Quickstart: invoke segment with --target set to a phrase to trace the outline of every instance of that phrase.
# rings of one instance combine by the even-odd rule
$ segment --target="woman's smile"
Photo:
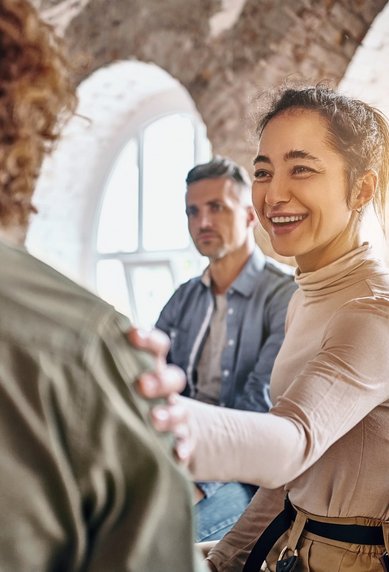
[[[299,227],[302,222],[307,218],[307,214],[276,213],[275,213],[267,213],[266,215],[271,224],[272,228],[272,232],[277,235],[287,234],[292,232]]]

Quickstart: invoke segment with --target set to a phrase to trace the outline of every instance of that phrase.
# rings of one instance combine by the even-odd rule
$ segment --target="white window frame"
[[[138,249],[134,252],[125,252],[117,251],[102,253],[97,250],[97,234],[105,192],[101,193],[101,200],[95,221],[94,234],[95,242],[94,249],[94,270],[95,288],[99,294],[96,273],[96,269],[99,262],[103,260],[116,260],[122,265],[128,294],[131,319],[136,323],[150,328],[153,324],[143,322],[141,313],[136,303],[136,297],[133,286],[133,272],[141,266],[148,267],[159,265],[164,266],[171,276],[173,287],[172,294],[182,281],[190,277],[182,273],[182,268],[189,260],[193,269],[192,275],[197,274],[205,267],[205,261],[197,252],[190,239],[186,248],[154,251],[145,250],[143,246],[143,192],[144,182],[143,155],[144,133],[147,128],[155,122],[172,115],[181,115],[188,118],[192,123],[194,131],[194,148],[193,165],[209,160],[210,154],[210,148],[205,143],[206,139],[205,128],[198,114],[178,106],[176,99],[174,107],[171,96],[163,103],[168,104],[169,110],[161,111],[161,100],[157,101],[159,110],[145,120],[138,123],[136,134],[130,138],[137,143],[138,167],[138,187],[139,191],[138,212]],[[130,139],[121,144],[110,171],[105,178],[105,187],[115,162],[125,145],[129,143]],[[118,307],[122,312],[125,308]],[[116,304],[112,298],[110,302]]]

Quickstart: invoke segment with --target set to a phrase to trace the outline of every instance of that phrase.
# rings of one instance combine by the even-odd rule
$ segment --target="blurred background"
[[[192,247],[187,230],[184,203],[186,173],[195,163],[207,161],[213,153],[225,155],[246,166],[250,174],[256,145],[255,118],[258,94],[290,77],[315,82],[328,79],[345,93],[368,101],[389,116],[389,7],[385,0],[184,0],[31,0],[68,43],[79,99],[78,113],[67,126],[54,154],[46,161],[38,186],[35,203],[39,211],[33,221],[28,238],[29,250],[109,301],[139,325],[151,327],[162,307],[178,285],[201,270],[207,264]],[[374,216],[371,212],[364,231],[368,240],[386,253],[386,241],[381,234]],[[265,254],[274,255],[259,226],[255,234]]]

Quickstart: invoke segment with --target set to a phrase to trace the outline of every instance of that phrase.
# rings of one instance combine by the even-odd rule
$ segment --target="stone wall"
[[[315,81],[327,78],[338,84],[343,77],[355,53],[360,53],[358,60],[349,70],[343,83],[346,90],[377,105],[387,98],[387,79],[386,66],[389,44],[386,40],[387,18],[376,18],[378,33],[370,34],[366,49],[362,42],[373,21],[386,4],[386,0],[195,0],[191,2],[187,0],[31,0],[66,39],[70,48],[76,81],[80,82],[97,69],[119,59],[135,59],[156,64],[167,71],[185,87],[192,97],[207,127],[214,152],[227,155],[244,165],[251,171],[251,161],[256,145],[254,130],[258,93],[288,77],[297,78],[302,77]],[[257,239],[264,251],[273,254],[266,237],[258,230]]]
[[[186,0],[33,0],[41,11],[68,39],[76,69],[75,74],[78,80],[85,78],[94,70],[115,60],[132,58],[155,63],[167,71],[184,85],[192,96],[207,126],[210,139],[216,152],[230,156],[248,167],[255,148],[252,126],[258,92],[290,76],[307,78],[312,81],[329,78],[338,83],[375,17],[386,4],[386,0],[198,0],[190,2]]]

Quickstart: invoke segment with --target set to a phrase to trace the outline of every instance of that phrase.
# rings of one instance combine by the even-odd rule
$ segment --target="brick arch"
[[[313,81],[330,77],[337,84],[344,78],[342,85],[346,90],[366,99],[373,93],[372,103],[381,106],[380,93],[384,93],[386,102],[388,73],[375,67],[388,58],[386,39],[389,15],[385,0],[236,0],[200,0],[190,3],[185,0],[91,0],[33,0],[45,16],[68,40],[77,71],[76,80],[81,81],[98,69],[118,59],[136,59],[157,64],[180,82],[191,96],[205,123],[214,151],[231,157],[250,169],[250,159],[255,149],[255,142],[250,132],[251,124],[250,113],[254,110],[256,94],[290,75],[299,74]],[[78,259],[81,255],[83,238],[79,220],[75,237],[69,237],[67,246],[75,240]],[[257,235],[264,252],[271,253],[271,248],[262,234]]]
[[[107,178],[118,155],[128,140],[137,135],[140,128],[154,119],[173,113],[184,113],[201,120],[192,100],[185,88],[165,71],[155,65],[134,61],[124,61],[111,64],[96,71],[78,86],[79,103],[77,114],[66,127],[60,142],[52,156],[46,159],[37,185],[34,200],[39,212],[33,217],[28,234],[28,247],[32,252],[84,284],[93,288],[95,238],[97,214],[100,208]]]
[[[312,80],[331,78],[337,83],[343,76],[355,52],[375,18],[386,4],[386,0],[199,0],[190,3],[186,0],[87,0],[34,0],[43,12],[67,37],[72,48],[72,57],[79,64],[78,79],[86,77],[94,70],[119,58],[153,62],[167,71],[185,86],[191,95],[207,126],[210,139],[216,152],[228,155],[247,166],[254,147],[250,134],[250,122],[247,112],[258,91],[273,85],[291,74],[300,74]]]

